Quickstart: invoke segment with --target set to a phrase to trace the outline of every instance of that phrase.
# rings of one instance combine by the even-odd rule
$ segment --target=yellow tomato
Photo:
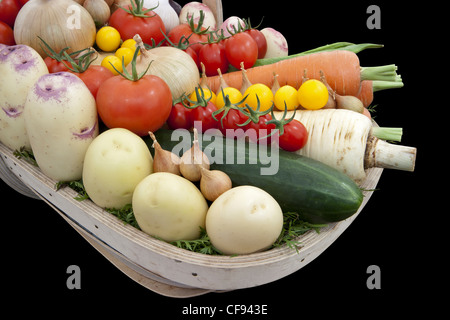
[[[216,96],[214,92],[213,92],[209,89],[202,88],[203,90],[203,96],[205,100],[211,99],[209,101],[215,105],[216,101]],[[192,107],[198,100],[198,98],[196,92],[195,90],[190,96],[189,99],[195,103],[190,103]],[[200,95],[201,97],[202,95],[202,91],[199,87],[198,91]]]
[[[108,68],[109,70],[113,72],[114,75],[118,75],[118,72],[113,68],[115,67],[118,71],[122,72],[123,71],[122,62],[117,56],[113,55],[109,55],[104,58],[101,63],[101,66]]]
[[[224,97],[228,95],[229,99],[232,104],[236,104],[240,102],[243,98],[243,96],[241,92],[237,89],[232,87],[225,87],[227,88],[223,88],[223,94],[222,91],[217,95],[216,100],[216,106],[219,110],[221,108],[225,105]]]
[[[298,101],[300,105],[306,109],[311,110],[315,110],[320,109],[325,106],[328,100],[329,93],[327,88],[320,80],[311,79],[304,82],[300,87],[298,91]]]
[[[284,111],[286,106],[287,110],[295,110],[298,106],[299,105],[298,98],[298,90],[293,87],[289,85],[285,85],[277,90],[274,97],[274,101],[275,107],[279,110]]]
[[[120,33],[114,28],[110,26],[107,26],[103,27],[97,32],[96,37],[96,42],[98,46],[102,51],[109,52],[115,51],[120,45],[121,39]]]
[[[263,84],[253,84],[248,88],[243,95],[244,97],[247,96],[246,101],[245,99],[244,105],[247,104],[253,109],[256,110],[258,105],[258,98],[260,105],[259,111],[265,111],[271,108],[273,104],[274,96],[272,90],[267,86]]]
[[[134,53],[133,49],[126,47],[122,47],[116,50],[115,55],[116,56],[122,61],[122,57],[124,60],[125,67],[126,66],[132,61]]]
[[[128,39],[126,40],[122,43],[121,48],[129,48],[133,50],[133,55],[134,53],[134,52],[137,48],[136,47],[136,41],[133,39]],[[137,54],[140,55],[140,52]]]

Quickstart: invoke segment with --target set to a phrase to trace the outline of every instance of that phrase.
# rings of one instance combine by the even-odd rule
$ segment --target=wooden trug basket
[[[213,292],[234,290],[258,286],[280,279],[297,271],[317,257],[340,236],[359,214],[372,195],[372,191],[364,191],[364,200],[357,213],[344,221],[330,224],[319,233],[311,231],[298,238],[302,244],[298,252],[286,246],[248,255],[234,256],[212,256],[195,253],[176,247],[163,241],[157,240],[133,227],[125,224],[116,217],[100,208],[88,200],[80,202],[74,199],[77,193],[68,187],[55,191],[56,181],[49,179],[36,167],[15,157],[10,149],[0,143],[0,178],[15,190],[27,196],[42,199],[51,207],[85,239],[115,266],[139,284],[161,295],[172,297],[191,297]],[[361,186],[363,190],[374,190],[384,169],[369,169],[366,177]],[[203,0],[215,13],[218,24],[223,21],[221,0]]]

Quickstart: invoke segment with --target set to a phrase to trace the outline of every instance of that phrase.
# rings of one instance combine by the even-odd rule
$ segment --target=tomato
[[[201,65],[199,61],[197,52],[193,49],[190,47],[189,47],[184,50],[192,59],[193,59],[197,66],[200,72],[202,70]]]
[[[29,0],[17,0],[18,4],[19,2],[20,7],[21,7],[26,4]]]
[[[121,40],[121,36],[118,30],[113,27],[109,26],[105,26],[105,27],[100,28],[96,35],[96,43],[97,45],[102,51],[109,52],[115,51],[120,45]]]
[[[108,79],[115,75],[108,69],[102,66],[94,65],[90,65],[84,72],[78,73],[74,73],[83,81],[90,91],[95,98],[96,98],[98,90],[101,84]]]
[[[239,138],[244,136],[247,125],[243,126],[239,126],[246,122],[248,118],[238,110],[234,109],[230,109],[225,116],[222,112],[215,117],[218,121],[218,127],[224,136],[228,134],[230,138]]]
[[[242,101],[243,97],[242,93],[237,89],[232,87],[224,87],[219,93],[216,98],[216,107],[219,109],[225,106],[225,101],[224,97],[228,96],[229,99],[232,104],[236,104]]]
[[[116,56],[122,61],[123,58],[123,62],[125,65],[126,66],[132,61],[135,50],[131,49],[133,48],[125,47],[121,47],[115,52],[115,56]]]
[[[145,13],[141,13],[146,9],[136,5],[136,12],[139,12],[147,17],[135,16],[119,8],[112,14],[109,20],[109,25],[118,30],[121,36],[122,40],[132,39],[137,34],[139,34],[143,42],[148,44],[152,44],[152,38],[157,45],[159,43],[165,39],[164,35],[166,31],[165,26],[159,15],[152,11]],[[133,10],[131,6],[128,6],[128,10]]]
[[[109,78],[102,84],[98,90],[96,99],[98,112],[101,119],[108,128],[114,128],[118,127],[125,128],[140,136],[148,135],[149,131],[155,132],[162,127],[170,115],[172,107],[172,95],[169,86],[161,78],[154,75],[144,75],[141,79],[134,81],[129,80],[119,75]]]
[[[305,146],[307,142],[308,138],[308,134],[307,130],[303,124],[299,121],[295,119],[283,125],[284,130],[283,134],[278,136],[278,141],[279,147],[287,151],[294,152],[299,150]]]
[[[257,44],[258,48],[258,59],[261,59],[265,57],[267,50],[267,41],[263,33],[260,31],[256,29],[250,29],[245,32],[248,33],[254,39]]]
[[[15,44],[14,36],[12,28],[7,24],[1,21],[0,22],[0,44],[4,44],[10,46]]]
[[[68,71],[68,69],[66,65],[62,62],[50,57],[46,57],[44,60],[44,61],[47,66],[49,73],[55,73],[64,71]],[[67,61],[66,60],[66,64],[70,65],[71,64]]]
[[[298,106],[299,105],[298,98],[298,90],[293,87],[289,85],[285,85],[283,86],[277,90],[274,96],[274,101],[275,107],[279,110],[284,111],[286,107],[287,109],[288,110],[295,110]]]
[[[320,109],[325,106],[328,100],[329,95],[328,90],[324,83],[318,80],[311,79],[302,83],[302,84],[298,90],[298,100],[300,105],[306,109],[311,110],[315,110]]]
[[[224,73],[228,70],[228,61],[226,57],[225,47],[221,44],[217,43],[210,43],[202,46],[199,52],[198,56],[199,62],[204,64],[205,68],[205,72],[206,76],[213,76],[218,75],[217,69],[220,69],[221,72]]]
[[[247,88],[243,95],[244,97],[247,96],[247,97],[244,103],[249,106],[255,111],[258,107],[258,100],[259,102],[259,111],[265,111],[271,108],[273,104],[274,96],[272,90],[267,86],[258,82],[257,84],[254,84]]]
[[[258,123],[251,122],[247,125],[249,138],[252,142],[262,144],[270,144],[272,136],[268,137],[276,127],[273,123],[267,124],[268,121],[273,120],[269,112],[268,114],[259,116],[259,120]]]
[[[230,64],[237,69],[241,69],[241,62],[245,63],[244,64],[244,68],[247,69],[252,67],[256,61],[258,57],[258,47],[256,42],[249,33],[244,32],[240,32],[235,34],[226,40],[225,43],[226,56]]]
[[[178,25],[171,29],[167,36],[171,42],[176,44],[180,42],[183,37],[187,39],[189,43],[191,48],[198,54],[199,51],[202,46],[202,43],[208,42],[208,35],[204,32],[208,31],[203,27],[199,27],[196,23],[192,29],[188,23],[184,23]]]
[[[123,71],[123,65],[121,59],[115,55],[111,55],[104,57],[100,65],[110,70],[114,75],[118,75],[118,73],[116,70],[116,69],[121,72]]]
[[[219,128],[218,127],[218,121],[217,121],[213,118],[212,113],[216,111],[217,107],[212,103],[208,102],[206,106],[197,106],[196,108],[192,109],[191,118],[193,122],[194,126],[196,121],[201,121],[202,125],[201,130],[197,128],[199,132],[204,132],[209,129]]]
[[[181,103],[176,103],[172,108],[169,116],[167,120],[168,127],[173,130],[178,129],[185,129],[189,130],[193,125],[191,114],[192,109],[190,109],[186,107]]]
[[[16,0],[1,0],[0,3],[0,21],[2,21],[9,25],[12,29],[14,27],[14,23],[21,6],[19,4]]]

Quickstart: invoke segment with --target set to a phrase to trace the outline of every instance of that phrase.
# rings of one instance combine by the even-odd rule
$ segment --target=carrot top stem
[[[403,82],[401,81],[373,81],[372,85],[373,91],[374,92],[380,91],[388,89],[400,88],[404,86]]]
[[[366,80],[390,81],[393,82],[397,81],[401,81],[401,77],[397,73],[397,66],[393,64],[389,65],[372,67],[361,67],[361,81]]]

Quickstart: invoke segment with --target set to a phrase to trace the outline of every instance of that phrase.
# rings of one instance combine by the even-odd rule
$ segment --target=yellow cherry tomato
[[[246,100],[244,101],[244,105],[247,104],[253,109],[256,110],[258,105],[258,98],[260,105],[260,111],[265,111],[271,108],[273,104],[274,96],[272,90],[268,86],[258,83],[260,84],[254,84],[247,88],[243,95],[244,97],[247,96]]]
[[[108,68],[114,75],[118,75],[118,72],[113,68],[115,67],[118,71],[122,72],[123,71],[122,62],[117,56],[113,55],[109,55],[104,58],[101,63],[101,66]]]
[[[236,104],[240,102],[243,98],[243,96],[241,92],[237,89],[232,87],[225,87],[227,88],[223,88],[223,94],[221,90],[216,97],[216,106],[218,109],[223,108],[225,104],[224,97],[228,95],[229,99],[232,104]]]
[[[285,85],[277,90],[274,96],[274,101],[275,107],[279,110],[284,111],[286,106],[287,110],[295,110],[298,106],[299,105],[298,98],[298,90],[293,87],[289,85]]]
[[[306,109],[311,110],[315,110],[320,109],[325,106],[328,100],[329,95],[327,87],[320,81],[313,79],[309,79],[303,83],[300,87],[298,91],[298,101],[300,105]]]
[[[133,39],[128,39],[126,40],[122,43],[121,48],[129,48],[133,50],[133,55],[134,53],[134,52],[137,48],[136,47],[136,41]],[[140,55],[140,52],[138,52],[138,55]]]
[[[215,106],[216,101],[216,97],[215,93],[211,91],[212,90],[206,88],[202,88],[203,90],[204,99],[206,100],[210,99],[210,102],[214,104]],[[190,96],[189,99],[195,103],[190,103],[191,106],[195,104],[198,100],[198,99],[195,89]],[[202,94],[202,91],[199,87],[198,91],[201,97]]]
[[[97,32],[96,37],[96,42],[99,48],[103,51],[108,52],[112,52],[114,51],[120,46],[121,38],[120,34],[117,29],[114,28],[110,26],[107,26],[103,27]]]
[[[133,49],[126,47],[122,47],[116,50],[115,55],[116,56],[122,61],[122,57],[124,60],[125,67],[126,66],[132,61],[134,53]]]

